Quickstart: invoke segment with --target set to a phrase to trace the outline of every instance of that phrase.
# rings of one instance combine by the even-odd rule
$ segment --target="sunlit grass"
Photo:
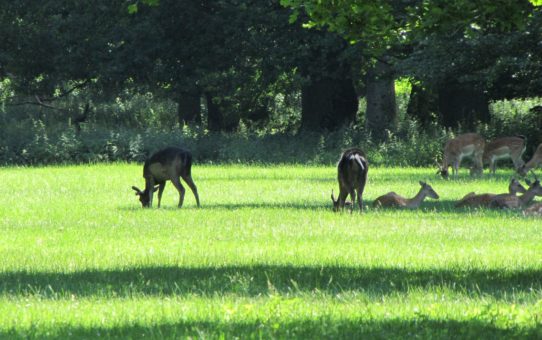
[[[542,224],[540,219],[523,217],[519,211],[455,210],[452,203],[470,191],[505,193],[512,171],[502,169],[497,176],[471,180],[464,169],[458,181],[439,180],[433,169],[370,169],[365,195],[367,210],[362,214],[332,213],[330,196],[332,187],[337,191],[336,170],[332,167],[274,166],[194,166],[193,175],[203,206],[198,210],[189,188],[183,209],[177,209],[178,196],[171,183],[166,186],[161,209],[142,209],[130,186],[143,184],[141,165],[116,164],[84,166],[1,169],[0,212],[0,337],[77,337],[115,336],[132,337],[225,336],[256,337],[399,337],[417,335],[424,337],[540,337],[542,333]],[[420,210],[373,210],[371,201],[390,190],[411,197],[419,190],[419,179],[430,183],[442,199],[425,201]]]

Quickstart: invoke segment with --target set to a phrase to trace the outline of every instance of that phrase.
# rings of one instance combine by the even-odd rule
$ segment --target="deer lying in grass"
[[[449,177],[448,167],[452,166],[453,177],[456,177],[458,172],[459,167],[463,158],[467,156],[472,156],[474,161],[474,166],[471,174],[480,174],[483,170],[483,154],[485,145],[485,141],[483,137],[476,133],[465,133],[467,134],[460,135],[453,139],[447,141],[444,149],[443,156],[442,165],[439,165],[439,172],[444,179]]]
[[[420,181],[421,188],[417,194],[413,198],[409,199],[403,197],[399,195],[394,192],[390,192],[377,198],[373,203],[373,207],[396,207],[412,209],[418,208],[419,206],[426,197],[430,197],[435,199],[439,199],[439,196],[433,189],[430,185],[424,182]]]
[[[489,169],[491,173],[495,174],[497,160],[511,158],[512,161],[517,172],[524,165],[524,161],[522,159],[522,155],[526,149],[525,136],[516,136],[514,137],[504,137],[498,138],[486,144],[484,151],[483,158],[484,164],[489,164]]]
[[[531,170],[537,168],[541,163],[542,165],[542,143],[540,144],[539,144],[535,152],[532,157],[527,163],[522,166],[518,172],[523,176],[524,176]]]
[[[361,213],[363,210],[363,192],[367,180],[368,168],[368,163],[362,150],[356,148],[352,148],[343,152],[337,166],[339,187],[340,191],[337,199],[335,199],[332,189],[331,197],[333,204],[333,210],[336,211],[344,209],[346,198],[350,194],[352,200],[350,212],[353,212],[355,201],[357,196],[358,203]]]
[[[524,208],[523,214],[526,216],[538,216],[542,217],[542,203],[535,203],[529,207],[525,209]]]
[[[458,208],[467,207],[488,207],[493,199],[495,197],[499,194],[484,193],[486,194],[476,194],[472,192],[463,197],[463,198],[454,205]],[[526,190],[517,179],[511,179],[508,189],[510,194],[516,195],[518,193],[525,193]]]
[[[523,214],[526,216],[542,216],[542,203],[535,203],[528,208],[523,211]]]
[[[145,190],[143,191],[133,185],[131,189],[135,190],[143,207],[152,207],[153,193],[158,189],[158,207],[160,207],[161,199],[165,187],[166,181],[170,180],[179,193],[179,199],[178,208],[182,207],[185,194],[185,190],[180,181],[181,176],[194,194],[198,208],[200,204],[197,188],[191,177],[192,156],[190,152],[176,147],[168,147],[153,154],[144,164],[143,175],[145,179]],[[156,183],[159,186],[155,187]]]
[[[535,196],[542,196],[542,187],[538,179],[531,184],[525,193],[520,196],[509,194],[497,195],[494,197],[492,199],[489,206],[492,208],[518,208],[523,207],[531,203]]]

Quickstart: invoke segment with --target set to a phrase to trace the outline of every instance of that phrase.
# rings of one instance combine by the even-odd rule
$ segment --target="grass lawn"
[[[337,193],[336,170],[332,167],[276,166],[193,166],[193,177],[201,195],[202,209],[196,209],[194,197],[188,189],[183,209],[177,209],[178,195],[168,182],[160,209],[142,209],[130,186],[143,186],[142,165],[117,164],[36,168],[0,168],[0,338],[184,337],[375,338],[411,337],[454,338],[542,338],[542,220],[524,217],[518,212],[454,209],[453,202],[468,192],[506,192],[511,170],[500,170],[495,178],[469,179],[465,168],[457,181],[437,179],[434,169],[371,168],[365,194],[368,208],[364,214],[332,213],[330,194],[333,187]],[[376,197],[392,190],[411,197],[419,190],[418,180],[427,180],[440,195],[440,200],[426,200],[419,211],[373,210],[369,206]]]

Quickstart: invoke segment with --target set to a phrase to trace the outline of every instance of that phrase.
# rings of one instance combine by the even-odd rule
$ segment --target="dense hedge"
[[[417,166],[431,164],[439,153],[443,142],[446,138],[446,133],[442,131],[434,134],[418,133],[416,127],[406,128],[402,135],[389,133],[387,141],[379,144],[371,142],[371,136],[354,127],[346,128],[334,132],[263,135],[252,133],[241,133],[227,134],[209,133],[201,130],[179,129],[160,130],[108,129],[97,126],[85,126],[80,132],[71,127],[46,127],[39,121],[34,121],[31,126],[23,124],[10,126],[0,138],[0,165],[36,165],[66,163],[79,163],[121,161],[132,161],[141,162],[152,152],[165,146],[178,146],[191,150],[196,161],[202,163],[287,163],[310,164],[330,164],[336,162],[341,150],[353,146],[362,147],[367,153],[372,164],[385,165],[408,165]]]

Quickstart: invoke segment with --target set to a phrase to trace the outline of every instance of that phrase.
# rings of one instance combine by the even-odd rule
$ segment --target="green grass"
[[[368,209],[364,214],[332,213],[330,195],[332,187],[337,191],[336,169],[329,167],[276,166],[272,167],[195,166],[192,173],[200,193],[203,208],[198,210],[188,189],[184,208],[176,209],[178,197],[171,183],[166,186],[161,209],[141,209],[130,185],[143,186],[141,165],[106,165],[34,168],[0,168],[0,233],[0,338],[184,337],[375,338],[412,337],[451,338],[540,338],[542,334],[542,224],[538,218],[524,218],[519,211],[455,210],[452,203],[468,192],[505,192],[511,170],[501,170],[496,177],[469,179],[464,169],[458,181],[445,181],[437,178],[433,169],[371,168],[365,194],[366,203],[391,190],[410,197],[418,191],[418,180],[427,180],[442,197],[439,201],[427,200],[419,211]]]

